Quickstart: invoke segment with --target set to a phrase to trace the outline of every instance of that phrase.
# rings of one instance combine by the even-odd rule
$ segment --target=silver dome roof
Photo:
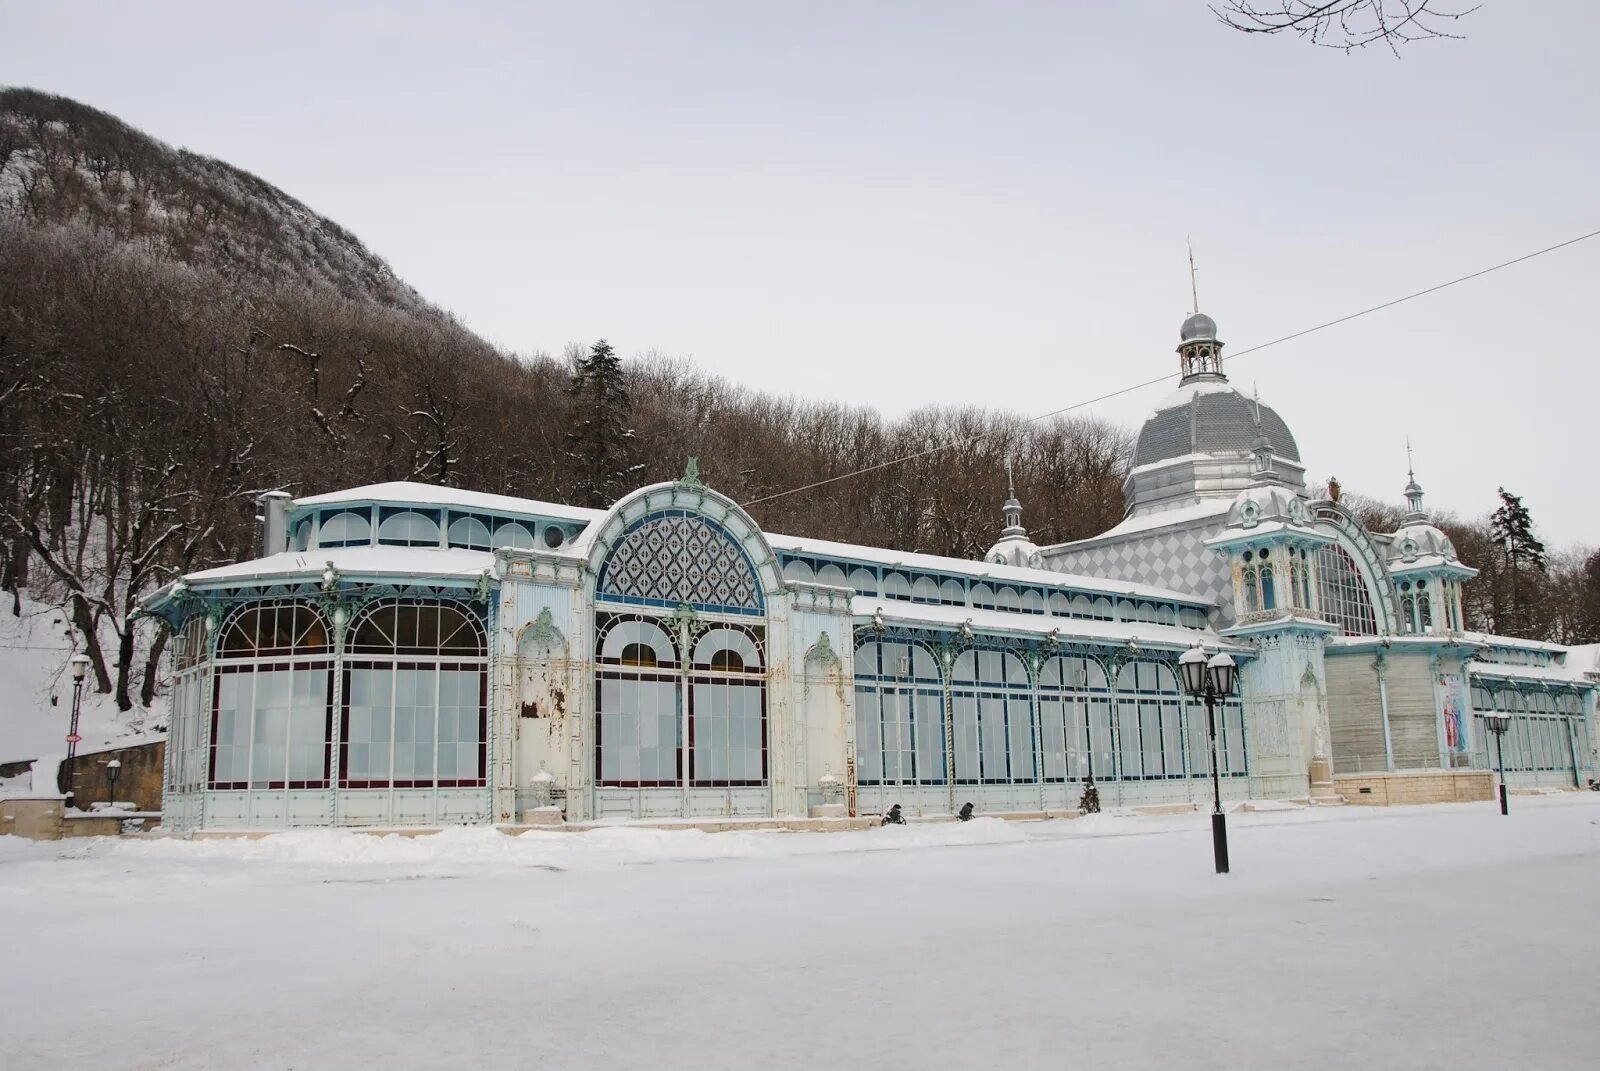
[[[1211,317],[1201,312],[1195,312],[1184,321],[1180,329],[1180,341],[1189,341],[1195,339],[1216,339],[1217,325]]]
[[[1145,422],[1138,436],[1132,464],[1137,467],[1192,454],[1213,455],[1248,455],[1257,441],[1256,402],[1229,387],[1219,390],[1195,391],[1175,405],[1160,409]],[[1279,415],[1267,405],[1260,404],[1261,430],[1272,445],[1273,456],[1299,463],[1298,448],[1288,427]]]

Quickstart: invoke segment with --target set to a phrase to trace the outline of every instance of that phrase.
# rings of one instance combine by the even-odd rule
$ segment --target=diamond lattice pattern
[[[624,534],[607,561],[599,586],[600,594],[663,605],[686,604],[720,610],[759,611],[762,605],[758,577],[740,548],[727,534],[702,517],[673,515],[648,518]]]

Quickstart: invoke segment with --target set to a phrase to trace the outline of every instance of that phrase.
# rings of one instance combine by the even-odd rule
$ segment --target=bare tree
[[[1459,20],[1477,10],[1477,6],[1447,10],[1436,0],[1268,0],[1259,4],[1246,0],[1227,0],[1219,6],[1211,5],[1211,11],[1229,28],[1249,34],[1293,34],[1320,46],[1348,52],[1380,43],[1398,56],[1401,45],[1429,39],[1444,38],[1459,39],[1462,35],[1454,31]]]

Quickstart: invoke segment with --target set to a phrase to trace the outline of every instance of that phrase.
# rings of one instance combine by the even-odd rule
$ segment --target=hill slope
[[[314,282],[349,297],[365,297],[399,307],[420,307],[422,299],[353,235],[274,186],[228,163],[167,145],[108,114],[72,100],[29,89],[0,89],[0,214],[42,223],[85,222],[125,242],[142,244],[161,256],[235,275]]]

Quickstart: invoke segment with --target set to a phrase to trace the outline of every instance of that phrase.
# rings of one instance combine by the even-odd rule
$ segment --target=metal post
[[[1504,774],[1503,759],[1503,738],[1505,729],[1495,732],[1497,744],[1497,766],[1499,777],[1499,795],[1500,809],[1503,816],[1508,815],[1508,797]]]
[[[1205,701],[1208,719],[1208,730],[1214,794],[1214,808],[1212,816],[1212,824],[1215,868],[1216,874],[1227,874],[1229,870],[1226,818],[1220,804],[1220,783],[1217,757],[1215,715],[1214,711],[1215,695],[1208,689],[1205,695]]]
[[[77,744],[80,738],[78,730],[79,726],[83,680],[75,677],[72,712],[69,733],[67,740],[68,746],[65,767],[65,779],[64,794],[74,796],[73,773]]]

